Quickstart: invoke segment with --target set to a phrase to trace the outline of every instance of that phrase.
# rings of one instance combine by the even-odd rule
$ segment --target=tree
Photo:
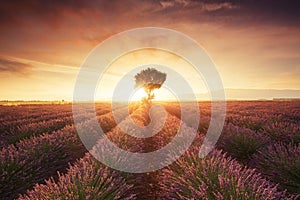
[[[148,68],[141,71],[141,72],[135,75],[135,88],[142,87],[143,87],[145,91],[147,94],[147,100],[150,101],[154,98],[154,93],[152,92],[156,89],[159,89],[166,79],[166,73],[161,72],[157,70],[154,68]]]

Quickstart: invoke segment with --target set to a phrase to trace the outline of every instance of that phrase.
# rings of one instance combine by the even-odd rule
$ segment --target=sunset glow
[[[294,1],[279,1],[275,4],[265,1],[254,2],[250,1],[235,2],[203,1],[184,0],[180,1],[163,0],[159,1],[130,1],[125,4],[120,0],[110,4],[103,1],[84,2],[76,1],[67,5],[64,1],[52,2],[50,8],[42,2],[29,1],[25,2],[1,2],[0,70],[1,100],[63,100],[71,101],[77,74],[81,65],[94,47],[115,34],[134,28],[154,26],[172,29],[182,32],[196,41],[205,49],[215,63],[224,84],[226,94],[228,99],[250,99],[295,98],[300,97],[300,38],[298,3]],[[162,52],[139,51],[115,60],[120,65],[112,64],[109,68],[103,84],[103,99],[110,98],[115,84],[126,71],[129,66],[133,68],[145,64],[161,64],[184,73],[200,99],[209,99],[204,83],[197,83],[198,78],[193,77],[193,73],[183,65],[184,60]],[[152,38],[159,43],[162,38]],[[178,47],[188,51],[190,47]]]
[[[143,88],[139,88],[141,89],[136,90],[136,92],[134,93],[130,99],[132,101],[139,101],[146,97],[147,95]]]

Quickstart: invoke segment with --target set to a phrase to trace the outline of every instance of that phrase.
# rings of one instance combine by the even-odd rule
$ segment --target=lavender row
[[[13,114],[15,116],[7,115],[8,117],[4,117],[0,119],[0,132],[3,132],[15,127],[21,126],[33,123],[37,123],[39,122],[46,121],[54,119],[59,119],[67,117],[71,117],[73,115],[71,106],[69,105],[56,105],[51,108],[51,109],[46,105],[40,105],[37,107],[36,105],[35,107],[40,109],[36,109],[32,112],[31,110],[20,110]],[[95,108],[97,115],[101,115],[111,111],[111,105],[107,103],[105,104],[96,104]],[[13,117],[12,119],[9,119],[9,117]],[[90,111],[94,113],[94,110]]]
[[[29,118],[19,119],[8,121],[4,121],[0,123],[0,131],[3,132],[8,130],[14,127],[16,127],[26,125],[32,123],[38,123],[44,121],[52,120],[61,118],[70,117],[72,116],[72,114],[63,112],[59,113],[51,113],[40,116],[38,116],[35,118]],[[17,114],[19,114],[18,112]]]
[[[264,134],[275,142],[283,142],[290,143],[288,142],[300,143],[300,107],[297,102],[266,102],[262,103],[252,102],[228,102],[227,105],[226,124],[231,124],[241,128],[250,129],[258,133]],[[203,103],[199,102],[200,114],[200,121],[198,129],[199,132],[204,133],[206,132],[210,121],[210,116],[209,105],[207,104],[202,105]],[[174,103],[172,104],[164,105],[167,111],[181,119],[181,114],[179,104]],[[190,119],[184,119],[185,122],[188,126],[193,120],[193,112],[189,112],[191,113]],[[185,104],[185,109],[188,109],[188,104]],[[269,104],[270,108],[263,104]],[[278,106],[283,103],[282,107]],[[255,112],[252,110],[255,109]]]
[[[269,180],[279,184],[279,188],[283,190],[287,189],[288,192],[293,193],[299,193],[300,187],[300,163],[299,159],[300,155],[299,142],[299,126],[283,122],[275,122],[275,126],[271,126],[264,132],[257,132],[252,129],[247,128],[234,125],[230,123],[224,126],[221,137],[219,139],[216,147],[221,149],[242,163],[257,169],[260,172]]]
[[[0,148],[1,148],[9,144],[13,144],[23,139],[24,139],[28,138],[32,136],[36,136],[43,133],[50,133],[54,131],[58,130],[66,126],[67,125],[73,124],[73,116],[62,116],[58,116],[58,117],[52,120],[40,121],[35,123],[31,123],[18,126],[13,126],[9,129],[2,132],[0,135],[1,140],[0,141]],[[83,121],[88,119],[94,116],[94,110],[90,111],[89,111],[84,110],[77,115],[76,114],[77,121]],[[103,114],[97,117],[99,117],[107,113],[111,113],[110,108],[111,110],[110,105],[105,105],[101,111],[99,110],[97,114]],[[115,126],[115,123],[111,125]],[[98,108],[99,109],[99,105]]]
[[[84,122],[77,124],[76,127],[80,134],[80,136],[84,141],[85,147],[89,150],[93,148],[97,141],[100,137],[98,128],[99,128],[98,124],[99,125],[103,132],[106,133],[110,131],[115,127],[117,126],[117,124],[114,117],[118,117],[119,119],[123,119],[127,117],[129,108],[129,112],[133,112],[137,108],[134,106],[128,108],[127,106],[115,110],[114,112],[110,112],[106,114],[99,116],[97,116],[97,120],[99,124],[94,122],[96,121],[93,119],[86,118]]]
[[[251,161],[249,165],[254,168],[255,168],[260,172],[266,177],[272,181],[279,184],[280,188],[284,190],[285,189],[291,193],[300,194],[300,148],[299,144],[291,143],[286,143],[280,142],[278,143],[271,144],[264,148],[263,148],[253,155],[253,159]]]
[[[8,107],[6,106],[0,106],[1,107],[0,114],[0,123],[6,121],[14,121],[24,119],[37,119],[45,116],[52,115],[59,115],[62,113],[68,114],[72,114],[72,104],[53,105],[51,104],[43,104],[41,105],[25,105]],[[96,103],[95,106],[95,110],[98,115],[103,114],[102,112],[106,110],[111,110],[111,103]],[[124,104],[119,104],[115,107],[120,107],[124,106]],[[15,114],[18,113],[18,115]]]
[[[68,169],[67,173],[62,176],[59,172],[58,182],[51,178],[43,185],[40,184],[35,186],[35,188],[24,195],[19,197],[19,200],[42,199],[135,199],[135,195],[130,193],[132,185],[126,183],[125,179],[120,176],[118,172],[114,171],[95,160],[91,155],[87,153],[85,157],[81,159]]]
[[[90,154],[86,154],[86,156],[68,169],[67,173],[62,176],[59,172],[59,177],[57,181],[55,179],[51,178],[44,184],[37,185],[33,190],[27,192],[29,193],[19,198],[22,199],[71,199],[78,199],[82,198],[89,199],[134,199],[134,195],[130,193],[132,185],[127,183],[122,177],[119,172],[112,170],[96,161]],[[82,130],[85,129],[91,138],[94,134],[98,134],[90,120],[88,120],[78,125],[82,126]],[[111,126],[111,123],[104,122],[107,120],[112,120],[112,112],[99,117],[98,119],[102,125],[107,125]],[[128,111],[124,109],[122,112],[117,112],[125,115]],[[107,134],[112,133],[118,127],[116,127]],[[112,127],[105,127],[106,130],[112,129]]]
[[[240,164],[220,151],[215,150],[203,159],[198,158],[197,151],[191,150],[169,167],[163,170],[163,175],[161,178],[161,189],[163,192],[161,198],[166,199],[195,199],[193,198],[210,200],[219,199],[243,199],[247,200],[251,199],[255,200],[260,199],[296,199],[296,196],[287,195],[286,193],[279,190],[277,185],[274,184],[264,178],[253,169],[249,169],[240,165]]]
[[[41,183],[44,179],[54,175],[55,180],[56,178],[55,173],[57,170],[64,171],[68,165],[68,163],[73,161],[82,156],[86,149],[82,144],[77,135],[74,126],[66,126],[66,127],[51,134],[44,134],[38,137],[34,137],[17,143],[16,146],[11,145],[1,151],[2,162],[2,167],[3,169],[1,177],[5,187],[0,190],[4,192],[1,196],[15,196],[19,192],[21,193],[30,188],[36,183]],[[49,170],[48,166],[51,166],[51,170]],[[86,113],[81,113],[86,116],[87,117]],[[81,118],[84,119],[88,118]]]
[[[216,147],[223,150],[243,164],[247,164],[252,159],[253,155],[263,148],[272,143],[271,138],[265,134],[260,132],[256,132],[253,130],[248,128],[236,126],[231,123],[224,125],[222,133],[216,145]]]
[[[191,124],[194,124],[195,117],[196,118],[200,117],[198,127],[193,127],[196,128],[198,132],[205,133],[207,130],[209,125],[210,119],[210,114],[211,116],[210,109],[210,104],[208,103],[206,103],[203,105],[202,106],[200,102],[199,105],[200,116],[195,116],[197,112],[195,112],[189,107],[189,103],[182,103],[183,109],[185,109],[185,112],[190,114],[187,116],[185,116],[185,119],[182,119],[181,112],[181,108],[179,104],[175,103],[172,104],[163,104],[167,112],[168,112],[172,115],[176,116],[179,119],[184,121],[187,125],[191,126]]]
[[[31,122],[32,121],[39,120],[39,118],[43,118],[48,116],[59,115],[62,113],[69,114],[70,116],[72,109],[71,105],[67,104],[69,105],[24,105],[13,107],[1,107],[4,109],[1,109],[0,113],[1,117],[0,120],[0,124],[3,122],[10,122],[19,121],[23,120]]]
[[[46,121],[42,121],[40,122],[27,124],[22,126],[12,127],[8,130],[4,131],[0,136],[1,141],[0,144],[0,148],[1,148],[9,144],[13,144],[23,139],[24,139],[28,138],[32,136],[36,136],[43,133],[49,133],[53,131],[58,130],[64,127],[73,123],[73,118],[71,117],[64,117],[66,118],[57,119]]]
[[[63,129],[55,132],[52,134],[44,134],[38,137],[34,137],[20,142],[15,145],[10,145],[5,148],[3,148],[0,154],[1,159],[0,160],[1,164],[0,169],[1,178],[0,189],[1,193],[0,196],[4,198],[14,198],[18,193],[22,193],[33,186],[36,183],[41,183],[46,178],[54,174],[59,170],[63,170],[67,167],[69,162],[72,162],[83,155],[86,150],[81,143],[73,126],[68,126]]]

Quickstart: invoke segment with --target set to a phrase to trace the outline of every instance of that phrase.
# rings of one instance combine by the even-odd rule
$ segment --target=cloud
[[[236,6],[231,3],[227,3],[229,2],[225,3],[217,3],[207,4],[203,4],[201,5],[203,10],[208,11],[216,11],[222,9],[234,9],[238,7]]]
[[[24,63],[16,60],[6,59],[8,58],[1,58],[0,56],[0,73],[8,73],[6,72],[12,73],[23,74],[27,74],[28,72],[32,67],[32,65],[28,63]]]
[[[25,26],[31,28],[40,23],[44,26],[50,26],[57,29],[64,28],[64,21],[66,20],[70,23],[75,25],[84,21],[84,24],[89,24],[95,20],[102,25],[108,25],[105,23],[113,21],[119,26],[122,21],[127,19],[127,23],[131,23],[129,19],[134,19],[135,24],[139,21],[155,19],[165,20],[174,18],[182,20],[203,21],[218,21],[225,17],[232,23],[247,25],[248,23],[275,24],[279,23],[293,25],[299,24],[300,16],[299,8],[300,2],[296,0],[261,0],[257,1],[249,0],[238,1],[232,0],[224,1],[226,0],[155,0],[149,1],[143,0],[137,1],[129,0],[125,2],[120,0],[108,1],[101,0],[91,1],[69,0],[54,1],[46,0],[39,1],[29,0],[25,2],[9,1],[2,2],[0,6],[0,27],[4,27]]]
[[[193,9],[197,8],[198,11],[207,11],[209,12],[218,10],[223,9],[233,9],[238,7],[233,4],[234,3],[228,2],[216,2],[212,1],[210,2],[206,2],[187,0],[175,0],[171,1],[160,1],[160,5],[161,5],[163,9],[170,9],[174,8],[179,9],[177,8],[186,9]]]
[[[237,8],[239,7],[230,2],[213,2],[215,1],[207,2],[198,1],[186,0],[174,0],[168,1],[164,0],[159,2],[161,7],[162,8],[158,10],[164,12],[167,10],[171,10],[178,11],[179,9],[188,11],[197,10],[198,14],[200,11],[201,13],[206,12],[211,12],[224,9],[224,10],[228,9],[228,10]]]
[[[161,1],[160,3],[163,9],[174,7],[175,3],[174,1]]]
[[[158,2],[161,9],[154,10],[168,18],[180,18],[180,20],[187,20],[201,22],[219,22],[226,23],[223,25],[246,26],[260,25],[269,26],[279,25],[284,26],[291,26],[300,25],[300,13],[299,11],[300,1],[294,0],[278,0],[274,1],[268,0],[261,0],[257,1],[249,0],[238,1],[232,0],[162,0]]]

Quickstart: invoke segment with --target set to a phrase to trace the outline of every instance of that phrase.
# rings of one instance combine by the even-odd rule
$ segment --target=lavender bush
[[[164,192],[161,198],[170,199],[209,199],[213,200],[218,199],[264,199],[291,199],[296,198],[291,196],[289,197],[283,192],[278,191],[278,187],[265,179],[258,173],[254,169],[250,169],[243,167],[237,162],[221,152],[214,150],[210,155],[203,159],[199,159],[197,153],[193,153],[192,151],[188,152],[185,157],[182,157],[171,166],[163,170],[161,187]]]
[[[218,141],[217,146],[217,147],[222,149],[226,152],[231,156],[244,163],[246,163],[251,159],[252,155],[265,146],[270,143],[270,139],[266,136],[261,133],[258,133],[250,129],[236,126],[232,124],[229,124],[224,126],[222,134]]]
[[[44,181],[44,179],[56,174],[56,170],[63,170],[67,167],[69,162],[72,162],[83,155],[86,150],[81,143],[76,134],[73,126],[68,126],[63,129],[52,134],[45,134],[38,137],[34,137],[20,142],[15,145],[11,145],[3,149],[0,153],[0,173],[1,177],[0,182],[0,196],[3,198],[14,198],[19,193],[21,193],[32,187],[36,183],[40,183]]]
[[[85,157],[79,160],[75,165],[70,167],[67,173],[63,175],[59,173],[58,175],[59,177],[57,183],[52,177],[47,181],[45,185],[36,185],[33,190],[29,191],[24,195],[19,197],[19,200],[44,199],[113,199],[135,199],[135,194],[130,194],[130,190],[132,187],[132,185],[127,184],[125,180],[120,176],[118,172],[112,170],[102,164],[96,160],[89,154],[87,153]]]
[[[277,121],[273,123],[268,123],[264,125],[264,132],[273,140],[279,142],[283,142],[287,143],[294,142],[295,144],[299,144],[300,142],[300,126],[297,124],[290,122],[277,122]]]
[[[255,154],[251,164],[254,167],[275,183],[279,183],[282,188],[287,190],[292,193],[296,193],[300,194],[300,147],[292,143],[287,144],[285,143],[275,143],[262,150]]]

